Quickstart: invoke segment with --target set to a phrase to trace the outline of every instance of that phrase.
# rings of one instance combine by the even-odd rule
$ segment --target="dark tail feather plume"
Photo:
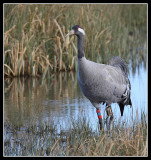
[[[123,72],[127,77],[128,75],[128,66],[126,62],[124,62],[126,61],[121,58],[117,56],[114,56],[110,59],[109,64],[110,65],[115,67],[119,67]]]
[[[121,116],[123,116],[124,108],[125,105],[129,105],[132,106],[132,104],[130,96],[131,86],[130,82],[128,78],[128,66],[126,62],[126,61],[121,58],[117,56],[114,56],[110,59],[109,64],[109,65],[120,68],[125,76],[127,84],[127,87],[124,94],[122,95],[123,101],[120,102],[119,105],[121,113]]]

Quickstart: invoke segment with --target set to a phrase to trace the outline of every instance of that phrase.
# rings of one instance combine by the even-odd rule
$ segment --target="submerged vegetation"
[[[18,76],[42,76],[44,80],[46,74],[48,74],[59,71],[77,70],[77,63],[76,59],[77,55],[76,38],[73,37],[65,39],[66,33],[70,30],[73,25],[78,24],[82,26],[86,32],[85,45],[85,49],[86,57],[91,60],[103,63],[107,63],[110,58],[115,55],[119,55],[127,61],[131,60],[134,71],[137,65],[144,61],[146,62],[146,49],[147,11],[147,4],[72,4],[5,4],[4,7],[4,70],[5,76],[13,77]]]
[[[141,123],[136,119],[131,126],[126,126],[125,124],[119,123],[113,124],[112,128],[111,130],[105,129],[98,133],[93,132],[88,123],[83,119],[76,122],[72,122],[71,128],[67,131],[61,131],[58,135],[56,132],[57,129],[54,125],[47,122],[41,125],[36,124],[32,126],[24,127],[19,125],[17,126],[11,125],[5,121],[4,127],[7,131],[9,136],[14,138],[5,138],[4,145],[4,155],[7,156],[147,156],[148,149],[147,128],[146,116],[142,112],[141,119]]]

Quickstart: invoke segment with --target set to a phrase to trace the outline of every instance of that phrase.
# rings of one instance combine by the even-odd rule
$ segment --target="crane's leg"
[[[102,130],[102,117],[99,109],[97,107],[96,111],[98,116],[100,126],[100,130]]]
[[[98,108],[99,104],[100,103],[91,102],[92,104],[96,109],[96,110],[98,117],[100,126],[100,130],[102,130],[102,118],[99,107]]]
[[[110,115],[110,123],[109,121],[110,125],[113,120],[113,114],[112,109],[110,104],[107,108],[106,106],[107,118],[107,120]]]

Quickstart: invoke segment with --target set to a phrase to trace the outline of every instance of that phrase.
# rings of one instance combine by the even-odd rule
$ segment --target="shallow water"
[[[12,82],[10,78],[5,80],[4,95],[4,122],[10,123],[12,125],[19,125],[24,128],[36,124],[40,125],[46,122],[56,125],[58,135],[62,130],[68,131],[71,126],[72,121],[77,121],[81,119],[85,118],[94,132],[99,132],[99,125],[96,110],[89,101],[89,100],[85,98],[80,90],[77,79],[77,74],[72,72],[68,73],[63,72],[63,73],[56,74],[51,77],[49,77],[44,81],[40,78],[29,78],[13,79]],[[112,104],[112,109],[114,116],[114,123],[124,122],[128,125],[131,125],[131,122],[137,117],[140,121],[141,117],[141,113],[147,114],[147,71],[142,64],[138,69],[137,67],[135,74],[133,74],[130,68],[129,76],[131,84],[131,96],[133,107],[127,106],[125,107],[123,117],[121,117],[119,108],[117,104]],[[100,110],[102,114],[103,119],[106,119],[105,105],[100,105]],[[5,136],[7,135],[5,131]]]

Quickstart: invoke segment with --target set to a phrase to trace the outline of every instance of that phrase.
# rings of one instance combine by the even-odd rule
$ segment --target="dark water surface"
[[[6,79],[4,83],[5,83],[4,92],[4,122],[10,123],[12,125],[19,125],[24,128],[32,125],[37,124],[41,125],[46,122],[55,125],[57,129],[57,133],[60,133],[61,130],[67,130],[71,127],[71,123],[74,121],[85,118],[94,132],[98,132],[99,128],[98,120],[96,110],[89,101],[89,100],[85,98],[80,90],[77,79],[77,74],[73,72],[68,73],[62,72],[64,73],[59,73],[52,76],[43,81],[41,78],[27,78]],[[120,118],[121,123],[124,121],[127,125],[131,125],[131,123],[136,117],[140,120],[142,112],[147,116],[147,71],[142,64],[138,69],[137,67],[135,75],[130,68],[129,76],[131,84],[131,96],[133,107],[127,106],[125,108],[123,117],[121,117],[119,108],[117,104],[112,104],[112,108],[114,116],[114,123],[118,123]],[[105,105],[100,105],[100,108],[103,118],[106,118]],[[5,139],[7,136],[7,132],[4,132]]]

